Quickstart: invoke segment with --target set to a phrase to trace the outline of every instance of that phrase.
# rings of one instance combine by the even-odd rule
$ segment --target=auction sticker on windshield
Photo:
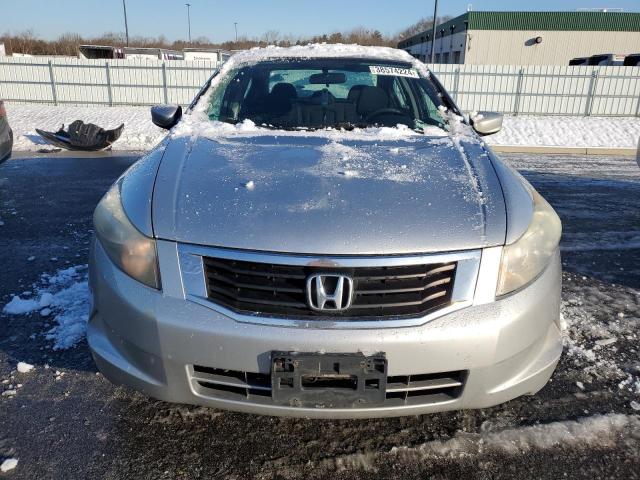
[[[407,68],[396,67],[386,66],[370,66],[369,68],[371,73],[377,75],[397,76],[415,78],[419,78],[419,74],[415,69]]]

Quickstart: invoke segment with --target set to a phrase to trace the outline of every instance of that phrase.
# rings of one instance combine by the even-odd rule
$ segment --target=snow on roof
[[[379,60],[398,61],[415,64],[417,60],[405,51],[387,47],[371,47],[352,44],[334,44],[319,43],[288,47],[280,47],[274,46],[258,47],[235,54],[228,62],[233,65],[252,63],[273,59],[292,58],[310,59],[315,58],[367,58]]]

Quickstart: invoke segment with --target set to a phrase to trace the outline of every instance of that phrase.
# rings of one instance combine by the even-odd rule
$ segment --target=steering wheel
[[[388,114],[394,114],[404,116],[406,116],[406,113],[399,109],[395,108],[381,108],[369,114],[365,119],[367,122],[376,117],[381,115]]]

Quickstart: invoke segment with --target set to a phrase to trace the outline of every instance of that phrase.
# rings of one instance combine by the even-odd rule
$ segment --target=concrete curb
[[[510,145],[489,145],[494,152],[501,153],[527,153],[550,154],[564,154],[587,155],[600,155],[623,156],[636,156],[639,150],[635,148],[621,148],[599,147],[574,147],[552,146],[532,146]]]
[[[123,157],[140,156],[144,155],[147,151],[131,151],[127,150],[87,152],[88,151],[80,151],[58,150],[46,151],[13,151],[11,158],[14,159],[23,159],[44,157],[59,158],[100,158]]]

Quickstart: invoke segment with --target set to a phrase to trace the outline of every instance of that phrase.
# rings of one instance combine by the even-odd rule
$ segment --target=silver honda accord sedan
[[[204,86],[184,115],[181,108],[167,105],[152,108],[153,123],[170,131],[164,141],[121,176],[101,200],[94,213],[95,236],[90,259],[90,281],[93,299],[87,339],[99,370],[108,378],[162,400],[270,415],[333,418],[383,417],[492,406],[540,390],[548,381],[561,355],[560,293],[561,289],[560,220],[548,203],[516,172],[497,158],[481,138],[500,129],[502,117],[487,111],[464,116],[428,67],[399,50],[350,46],[314,46],[258,49],[234,55]]]

